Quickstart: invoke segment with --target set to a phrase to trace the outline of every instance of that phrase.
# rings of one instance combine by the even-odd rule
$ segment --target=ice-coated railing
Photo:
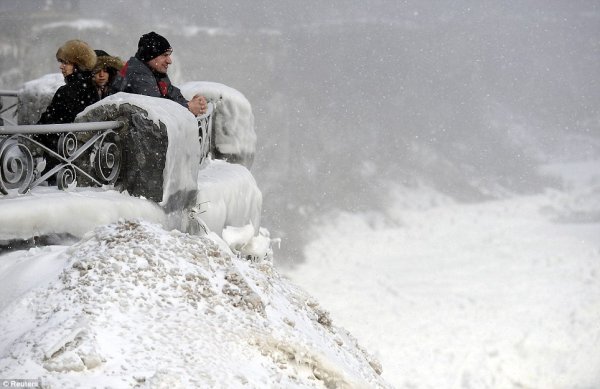
[[[35,187],[44,184],[56,185],[60,190],[75,186],[99,186],[116,184],[122,167],[122,148],[118,131],[125,125],[119,121],[39,125],[0,125],[0,194],[16,193],[21,194],[26,193]],[[212,131],[214,104],[209,101],[206,114],[197,117],[200,158],[201,163],[211,155],[212,145]],[[13,91],[0,91],[0,96],[12,96]]]
[[[2,125],[9,124],[16,125],[17,123],[16,115],[18,102],[18,92],[11,90],[0,90],[0,126]]]
[[[5,195],[14,192],[22,194],[43,183],[55,183],[61,190],[76,185],[79,177],[81,182],[98,186],[114,184],[118,178],[121,165],[121,149],[117,131],[124,124],[116,121],[82,123],[33,125],[0,126],[0,193]],[[39,140],[43,137],[44,141]]]
[[[208,102],[207,107],[207,112],[203,115],[197,117],[198,127],[199,132],[200,154],[200,164],[211,154],[212,146],[212,123],[213,119],[214,105],[212,102]]]

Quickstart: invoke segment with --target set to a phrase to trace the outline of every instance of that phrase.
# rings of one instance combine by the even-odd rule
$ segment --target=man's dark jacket
[[[88,106],[100,100],[90,71],[82,71],[78,70],[65,78],[65,85],[61,86],[55,93],[51,102],[44,113],[40,117],[38,124],[72,123],[79,112],[81,112]]]
[[[127,63],[113,82],[113,90],[150,96],[167,98],[176,102],[187,108],[189,104],[177,87],[173,86],[167,74],[155,72],[147,65],[135,57],[131,57]]]

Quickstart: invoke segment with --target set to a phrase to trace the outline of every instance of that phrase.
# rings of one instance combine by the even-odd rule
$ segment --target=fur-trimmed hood
[[[94,51],[86,42],[77,39],[73,40],[70,40],[64,43],[58,50],[56,54],[56,59],[76,65],[80,70],[91,71],[94,67],[96,63],[97,57]]]
[[[125,63],[118,57],[110,55],[100,50],[96,50],[97,58],[96,64],[93,69],[94,74],[95,73],[102,69],[110,70],[114,68],[113,72],[115,73],[121,70]]]

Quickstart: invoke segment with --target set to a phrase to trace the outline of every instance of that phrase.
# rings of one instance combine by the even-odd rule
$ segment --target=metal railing
[[[98,186],[114,184],[118,178],[121,166],[121,149],[118,134],[114,131],[124,125],[118,121],[39,125],[0,126],[0,193],[6,195],[15,191],[22,195],[44,182],[55,181],[58,188],[64,189],[77,185],[78,177],[90,184]]]
[[[0,90],[0,126],[7,124],[13,125],[17,125],[17,114],[18,96],[18,92],[13,90]]]
[[[204,115],[197,117],[198,127],[199,132],[200,154],[200,163],[202,164],[210,155],[212,148],[212,124],[214,108],[214,104],[212,102],[208,102],[207,107],[207,111]]]
[[[57,185],[59,189],[65,189],[82,184],[98,186],[115,184],[120,174],[122,146],[117,131],[125,124],[119,121],[39,125],[0,125],[0,194],[26,193],[35,187],[44,184]],[[209,101],[206,114],[197,117],[201,165],[211,155],[213,118],[215,104]],[[0,90],[0,96],[16,96],[17,92]],[[11,105],[7,110],[16,107]]]

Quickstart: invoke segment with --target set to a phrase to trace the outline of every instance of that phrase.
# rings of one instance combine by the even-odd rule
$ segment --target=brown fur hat
[[[102,50],[94,50],[97,56],[97,60],[96,64],[93,69],[94,74],[95,73],[102,69],[104,69],[110,72],[111,70],[115,73],[119,71],[124,66],[124,62],[118,57],[109,55],[109,54]]]
[[[58,50],[56,54],[57,60],[61,60],[76,65],[81,70],[90,71],[94,68],[97,58],[96,54],[92,48],[85,42],[80,40],[69,40],[62,45]]]

